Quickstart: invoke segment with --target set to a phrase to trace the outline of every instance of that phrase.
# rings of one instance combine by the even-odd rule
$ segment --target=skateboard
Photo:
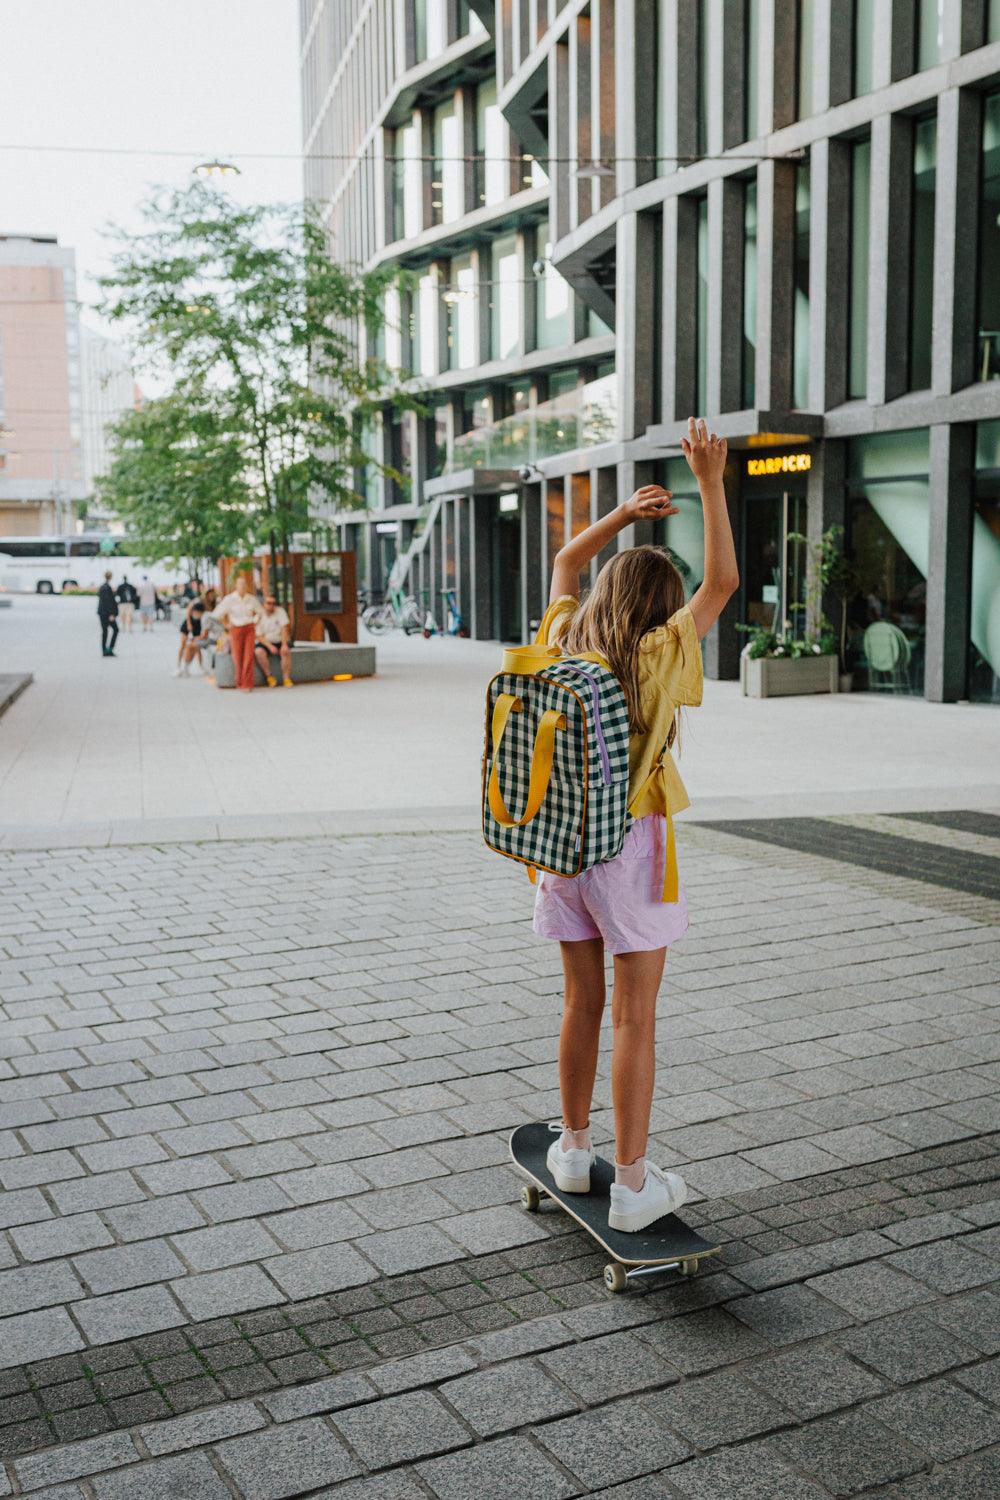
[[[546,1165],[546,1155],[554,1137],[546,1123],[529,1123],[515,1128],[509,1140],[510,1157],[521,1175],[529,1179],[520,1192],[522,1205],[528,1212],[538,1212],[542,1198],[550,1198],[565,1211],[613,1258],[604,1268],[604,1283],[614,1293],[624,1292],[635,1278],[671,1270],[690,1276],[696,1271],[701,1259],[719,1253],[720,1246],[705,1239],[672,1213],[636,1233],[613,1230],[608,1224],[610,1188],[614,1180],[614,1167],[598,1156],[591,1170],[591,1192],[566,1194],[557,1187]]]

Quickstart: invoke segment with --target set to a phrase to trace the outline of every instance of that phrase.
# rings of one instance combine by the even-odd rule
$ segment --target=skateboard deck
[[[617,1231],[609,1227],[610,1188],[614,1180],[614,1167],[599,1156],[591,1170],[590,1193],[565,1193],[558,1188],[546,1165],[546,1156],[554,1137],[546,1123],[530,1123],[515,1128],[509,1140],[510,1157],[520,1173],[534,1185],[522,1190],[522,1203],[528,1211],[538,1211],[540,1195],[548,1196],[584,1228],[613,1259],[605,1269],[605,1281],[611,1290],[623,1291],[635,1276],[675,1268],[683,1274],[693,1274],[701,1258],[717,1254],[720,1248],[691,1229],[675,1214],[667,1215],[637,1233]]]

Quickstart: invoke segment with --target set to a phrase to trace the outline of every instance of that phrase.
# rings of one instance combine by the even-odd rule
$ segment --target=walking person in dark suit
[[[102,656],[115,656],[114,649],[118,635],[118,602],[111,582],[112,572],[106,572],[98,594],[98,602],[97,611],[101,626]]]

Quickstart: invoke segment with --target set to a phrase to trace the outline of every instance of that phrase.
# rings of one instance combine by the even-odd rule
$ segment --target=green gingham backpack
[[[537,869],[571,877],[619,854],[631,818],[629,814],[629,722],[626,698],[617,677],[603,664],[583,657],[563,657],[557,647],[534,646],[506,651],[503,670],[488,684],[486,711],[486,737],[482,790],[483,835],[490,849],[528,865],[532,880]]]

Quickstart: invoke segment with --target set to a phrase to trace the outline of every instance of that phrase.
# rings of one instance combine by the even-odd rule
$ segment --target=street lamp
[[[235,175],[241,175],[241,171],[234,163],[215,159],[197,164],[193,169],[194,174],[207,178],[218,177],[222,178]]]

